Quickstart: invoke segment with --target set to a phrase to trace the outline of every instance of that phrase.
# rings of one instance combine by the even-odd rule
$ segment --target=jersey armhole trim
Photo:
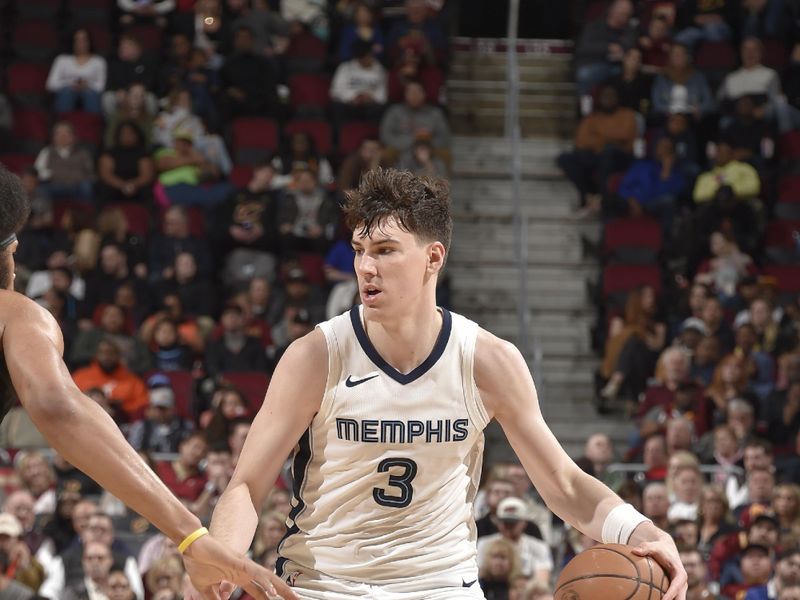
[[[341,369],[341,355],[339,349],[339,342],[336,334],[336,330],[329,321],[318,325],[324,335],[326,341],[328,358],[326,383],[319,411],[319,416],[326,419],[330,414],[332,408],[335,404],[336,395],[338,388],[337,382],[339,381]],[[334,370],[338,370],[339,373],[334,374]]]
[[[474,377],[474,362],[479,326],[471,321],[467,321],[470,325],[470,334],[464,342],[463,369],[466,376],[464,383],[465,388],[464,393],[465,398],[472,401],[467,403],[467,410],[480,426],[481,431],[489,424],[490,420],[488,413],[484,405]],[[477,410],[477,415],[472,414]]]

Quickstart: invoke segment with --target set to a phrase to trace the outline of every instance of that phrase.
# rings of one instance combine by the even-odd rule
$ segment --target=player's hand
[[[633,548],[632,553],[641,556],[650,556],[658,562],[666,571],[670,579],[670,585],[662,600],[686,600],[688,585],[687,575],[679,556],[674,540],[664,532],[659,531],[657,539],[640,543]]]
[[[205,535],[194,542],[184,554],[184,561],[187,572],[198,595],[193,600],[217,600],[221,597],[219,593],[219,584],[224,581],[229,582],[244,589],[254,598],[261,600],[298,600],[297,597],[285,583],[273,573],[244,557],[233,552],[211,536]]]

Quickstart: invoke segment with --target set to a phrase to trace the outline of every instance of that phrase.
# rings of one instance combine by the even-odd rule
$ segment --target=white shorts
[[[346,600],[354,598],[362,598],[374,600],[484,600],[484,595],[477,581],[477,573],[470,569],[465,571],[463,575],[435,575],[428,577],[412,577],[400,583],[376,585],[335,578],[311,569],[306,568],[286,560],[279,575],[286,581],[301,600]]]

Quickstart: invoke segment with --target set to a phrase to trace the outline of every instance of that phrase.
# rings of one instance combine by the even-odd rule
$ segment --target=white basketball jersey
[[[363,327],[361,307],[354,307],[351,311],[319,325],[328,343],[328,380],[320,410],[301,439],[293,464],[295,500],[287,524],[290,529],[279,548],[278,574],[286,560],[334,577],[374,584],[391,583],[415,576],[476,568],[476,533],[471,506],[478,487],[483,449],[483,430],[489,421],[473,378],[473,361],[478,325],[461,316],[442,310],[443,326],[430,356],[410,373],[402,374],[383,360],[371,343]]]

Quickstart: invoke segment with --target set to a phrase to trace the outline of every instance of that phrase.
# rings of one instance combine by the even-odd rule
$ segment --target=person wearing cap
[[[709,571],[715,581],[729,580],[739,576],[738,557],[749,544],[757,544],[773,550],[778,547],[780,528],[778,519],[768,508],[761,505],[753,505],[741,515],[739,521],[740,529],[717,540],[714,544],[708,561]]]
[[[524,533],[530,517],[526,503],[520,498],[512,496],[504,499],[498,504],[496,516],[499,532],[479,538],[478,543],[478,562],[482,563],[485,559],[485,555],[492,542],[499,539],[505,539],[511,542],[516,547],[520,561],[520,573],[527,577],[534,577],[544,582],[548,582],[553,569],[553,561],[550,549],[546,543],[534,537]]]
[[[723,595],[729,598],[736,599],[746,597],[746,593],[752,588],[766,585],[772,574],[774,553],[772,549],[759,544],[750,543],[743,550],[739,558],[740,577],[738,581],[729,583],[720,582]]]
[[[149,389],[149,403],[146,409],[144,418],[132,424],[128,432],[128,440],[136,450],[148,452],[176,453],[181,441],[191,430],[191,424],[176,414],[175,407],[175,395],[173,389],[168,385],[158,385]]]
[[[691,355],[693,355],[701,339],[709,334],[708,329],[702,319],[695,317],[689,317],[682,322],[679,328],[679,332],[674,344],[680,346]]]
[[[800,586],[800,549],[795,547],[778,553],[773,576],[765,585],[752,587],[748,590],[744,600],[780,600],[785,597],[781,594],[786,590]]]
[[[206,368],[210,376],[215,377],[227,371],[255,371],[262,372],[266,370],[267,364],[265,352],[258,339],[248,336],[245,331],[245,321],[242,308],[236,304],[230,303],[223,309],[221,318],[222,332],[219,338],[208,343],[206,350]]]
[[[45,577],[45,569],[35,557],[31,555],[31,551],[21,537],[24,532],[21,524],[14,515],[7,513],[0,513],[0,551],[5,553],[10,558],[8,568],[4,570],[5,575],[11,577],[19,583],[37,592]],[[2,598],[2,592],[0,592],[0,598]]]

